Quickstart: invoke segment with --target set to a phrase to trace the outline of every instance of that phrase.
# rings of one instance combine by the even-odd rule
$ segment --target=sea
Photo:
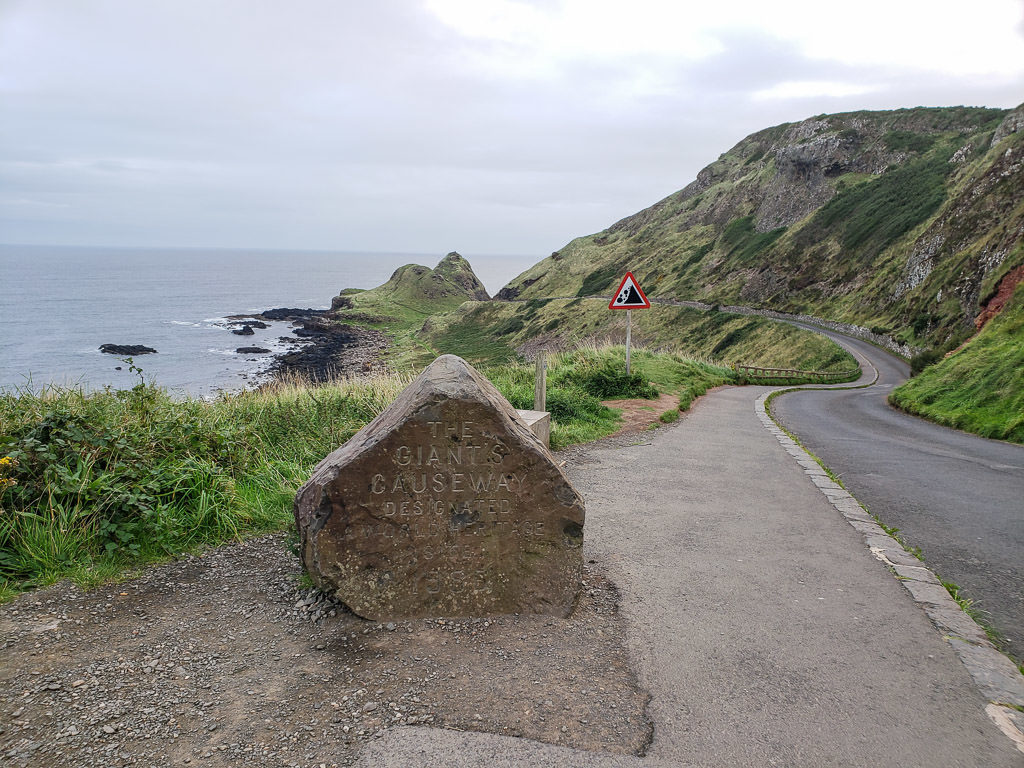
[[[250,314],[277,307],[329,308],[332,298],[345,288],[372,288],[385,282],[397,267],[411,262],[434,267],[445,254],[278,250],[132,248],[0,245],[0,391],[8,393],[50,386],[127,389],[143,380],[162,386],[176,396],[207,397],[252,387],[263,381],[273,356],[237,353],[239,347],[263,347],[276,353],[291,347],[280,338],[292,336],[289,322],[277,322],[248,336],[232,335],[229,316]],[[536,255],[479,256],[463,254],[491,294],[543,257]],[[134,357],[131,364],[118,356],[99,352],[102,344],[144,345],[158,352]]]

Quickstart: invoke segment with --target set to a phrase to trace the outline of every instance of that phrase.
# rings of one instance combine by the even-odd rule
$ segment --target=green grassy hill
[[[823,115],[753,133],[700,172],[696,180],[682,190],[596,234],[577,238],[507,284],[497,298],[539,301],[548,297],[608,295],[625,271],[632,270],[649,296],[758,307],[813,315],[860,325],[928,352],[920,359],[938,359],[976,334],[975,319],[992,314],[992,302],[1014,284],[1010,275],[1024,263],[1024,105],[1012,110],[955,107]],[[921,383],[906,387],[900,396],[901,407],[987,434],[1017,435],[1019,404],[1004,379],[1024,341],[1020,324],[1004,321],[968,346],[923,382],[952,369],[975,383],[975,390],[955,386],[941,402],[913,402],[914,397],[938,398]],[[967,414],[976,407],[986,412],[974,420]],[[966,360],[977,369],[967,378]]]
[[[398,268],[387,283],[369,290],[345,290],[333,300],[332,320],[384,330],[391,342],[386,360],[394,370],[419,370],[440,354],[454,353],[477,365],[501,365],[541,349],[551,352],[571,350],[582,344],[623,344],[625,336],[625,313],[609,311],[606,301],[583,298],[551,300],[539,299],[523,302],[491,301],[466,260],[452,252],[433,270],[416,264]],[[803,370],[851,370],[857,366],[850,356],[822,335],[756,317],[704,311],[678,306],[657,305],[633,314],[633,345],[683,354],[720,365],[742,364]]]
[[[947,425],[989,437],[1024,443],[1024,282],[1016,289],[1005,309],[983,328],[979,335],[961,349],[926,369],[920,374],[891,393],[889,402],[907,411]]]
[[[973,322],[1005,273],[1024,262],[1024,172],[1024,106],[1012,111],[961,107],[822,115],[797,123],[780,125],[749,136],[699,173],[695,181],[680,191],[594,235],[578,238],[510,282],[497,297],[526,299],[570,295],[607,295],[626,269],[634,271],[648,295],[755,306],[818,315],[883,330],[911,345],[928,346],[961,341],[973,331]]]
[[[349,310],[354,317],[368,314],[396,320],[414,320],[451,309],[468,300],[488,300],[489,296],[467,260],[457,253],[453,252],[445,256],[434,269],[415,264],[408,264],[398,268],[386,283],[369,290],[345,290],[332,301],[332,307],[342,318]]]
[[[455,311],[433,317],[418,332],[425,354],[456,353],[475,363],[495,364],[515,358],[518,351],[573,349],[582,344],[625,343],[625,312],[609,310],[605,299],[537,299],[526,302],[467,302]],[[759,317],[655,304],[649,309],[632,312],[632,337],[634,345],[681,354],[723,365],[738,364],[804,370],[850,371],[858,366],[851,356],[825,336]]]

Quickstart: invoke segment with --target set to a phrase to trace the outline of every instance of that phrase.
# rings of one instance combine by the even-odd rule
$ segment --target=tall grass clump
[[[85,392],[80,389],[55,387],[0,395],[0,591],[48,583],[69,574],[87,583],[94,575],[254,533],[280,528],[290,520],[292,496],[314,465],[386,406],[409,379],[392,377],[313,387],[291,382],[213,400],[178,400],[141,379],[132,390]]]
[[[387,407],[412,379],[412,374],[379,376],[313,385],[295,379],[209,401],[195,399],[177,400],[142,378],[141,370],[129,363],[141,379],[131,390],[59,388],[0,393],[0,598],[68,576],[87,584],[108,578],[127,568],[291,524],[293,496],[317,463]],[[553,417],[552,448],[605,437],[617,429],[620,416],[600,400],[657,396],[658,390],[678,392],[682,401],[725,379],[727,370],[675,356],[636,350],[633,375],[625,376],[623,347],[588,347],[552,356],[547,401]],[[533,403],[533,365],[512,362],[484,371],[516,407],[529,408]]]
[[[556,449],[571,444],[595,440],[615,432],[620,422],[619,413],[601,402],[622,399],[658,397],[659,391],[679,395],[681,410],[686,410],[694,399],[710,388],[732,380],[732,372],[728,369],[680,355],[637,348],[632,351],[630,376],[625,373],[625,348],[620,345],[583,344],[575,349],[551,355],[548,362],[547,408],[552,414],[551,446]],[[531,408],[533,404],[534,371],[532,366],[522,364],[487,370],[487,374],[510,402],[517,408]]]

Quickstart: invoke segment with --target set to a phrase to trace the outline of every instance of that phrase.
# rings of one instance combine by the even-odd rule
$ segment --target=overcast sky
[[[99,245],[255,247],[445,253],[546,255],[574,237],[599,230],[688,184],[700,169],[752,131],[825,112],[943,105],[1015,106],[1024,100],[1024,2],[1020,0],[862,0],[852,3],[778,1],[554,0],[0,0],[0,242]]]

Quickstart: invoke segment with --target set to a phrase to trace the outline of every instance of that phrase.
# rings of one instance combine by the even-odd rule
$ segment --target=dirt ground
[[[613,435],[619,435],[624,433],[644,431],[655,425],[660,424],[659,417],[667,411],[679,408],[679,396],[668,394],[662,394],[656,399],[629,399],[602,401],[604,405],[622,411],[623,424]]]
[[[364,621],[300,583],[300,566],[286,535],[277,533],[149,569],[135,579],[85,592],[65,582],[0,605],[0,765],[46,768],[61,766],[183,765],[338,766],[353,763],[362,742],[379,737],[386,729],[411,724],[514,735],[595,751],[642,754],[651,737],[646,693],[639,689],[627,658],[616,590],[593,560],[585,565],[580,601],[568,619],[517,615],[490,618],[379,623]]]
[[[599,752],[644,754],[653,728],[645,712],[648,696],[638,685],[627,655],[618,592],[595,560],[585,563],[580,598],[569,618],[517,615],[468,619],[430,619],[384,623],[364,621],[318,591],[302,586],[300,563],[286,534],[277,534],[223,547],[147,570],[131,580],[87,591],[66,583],[21,596],[0,609],[0,764],[21,767],[165,765],[242,766],[345,766],[355,761],[362,743],[379,737],[389,728],[413,724],[518,736]],[[657,400],[619,400],[606,403],[623,411],[622,435],[649,429],[663,412],[678,406],[678,398],[664,394]],[[586,448],[577,445],[558,458],[580,459]]]

